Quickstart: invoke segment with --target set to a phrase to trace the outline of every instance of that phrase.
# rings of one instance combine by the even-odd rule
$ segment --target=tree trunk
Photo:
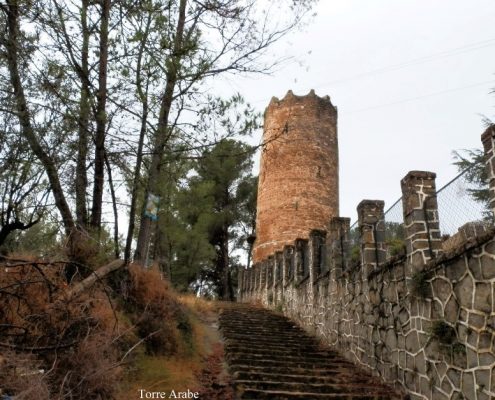
[[[233,293],[231,281],[230,276],[228,243],[229,241],[228,226],[224,226],[220,246],[219,263],[220,271],[221,287],[220,296],[222,300],[233,300]]]
[[[148,80],[146,84],[146,90],[143,90],[142,79],[142,61],[151,24],[151,15],[148,15],[148,19],[146,27],[140,47],[138,55],[136,73],[136,81],[137,91],[142,104],[141,125],[134,173],[131,197],[131,204],[129,214],[129,221],[128,230],[124,255],[124,260],[126,264],[130,262],[132,242],[134,233],[137,201],[141,177],[141,171],[143,156],[143,149],[145,136],[146,136],[148,116]]]
[[[105,151],[105,162],[107,170],[109,184],[111,195],[112,201],[112,205],[114,217],[114,253],[116,258],[120,258],[119,235],[118,216],[117,201],[113,182],[111,166],[107,155]]]
[[[90,35],[87,23],[87,12],[89,4],[89,0],[82,0],[81,17],[82,33],[83,37],[81,57],[81,74],[82,74],[79,110],[78,145],[77,150],[76,173],[75,183],[76,209],[76,219],[79,226],[86,229],[88,222],[88,218],[86,202],[86,193],[88,184],[87,171],[87,165],[86,165],[88,150],[89,126],[90,104],[89,71],[88,65],[89,49],[89,39]]]
[[[184,34],[184,29],[186,17],[186,10],[187,0],[180,0],[178,21],[170,65],[167,71],[167,78],[165,90],[162,98],[157,129],[153,146],[153,152],[149,174],[148,182],[145,194],[145,202],[149,194],[157,194],[157,188],[160,175],[161,164],[164,148],[170,135],[168,131],[169,127],[168,120],[173,100],[173,96],[178,77],[178,72],[180,65]],[[135,261],[142,264],[146,258],[147,251],[152,220],[150,218],[143,215],[140,224],[140,231],[135,256]]]
[[[27,224],[25,224],[19,221],[15,221],[7,224],[1,227],[0,232],[0,248],[6,240],[9,234],[10,234],[16,230],[26,230],[30,228],[39,222],[39,219],[36,220]]]
[[[100,26],[99,61],[99,85],[97,95],[95,148],[93,197],[91,223],[91,227],[101,229],[102,204],[104,183],[104,162],[105,152],[104,145],[105,141],[106,121],[107,76],[108,54],[108,30],[111,4],[111,0],[102,0],[102,6]]]
[[[120,268],[125,265],[123,260],[117,259],[107,264],[92,272],[88,277],[74,285],[72,288],[65,293],[64,300],[72,298],[80,294],[98,281],[110,273]]]
[[[55,162],[50,156],[42,147],[35,133],[31,123],[31,118],[19,72],[17,49],[21,47],[18,42],[19,25],[19,7],[16,1],[9,1],[7,7],[7,37],[0,40],[6,46],[7,61],[11,84],[14,93],[17,115],[21,129],[21,133],[28,143],[33,152],[42,164],[47,174],[55,201],[55,204],[61,215],[66,234],[70,237],[75,228],[75,224],[69,207],[63,192]]]

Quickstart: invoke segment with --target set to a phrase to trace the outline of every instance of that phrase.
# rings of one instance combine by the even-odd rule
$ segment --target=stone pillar
[[[295,272],[295,276],[296,284],[304,278],[304,264],[306,256],[305,255],[305,251],[307,251],[307,245],[308,241],[305,239],[296,239],[295,244],[295,266],[294,264]]]
[[[325,246],[326,231],[320,230],[311,230],[309,236],[309,241],[308,245],[310,254],[309,261],[310,272],[310,276],[313,281],[319,277],[323,272],[321,267],[323,262],[324,252],[323,246]]]
[[[424,171],[410,171],[401,181],[402,197],[404,220],[404,226],[406,241],[406,251],[408,259],[411,265],[418,267],[425,264],[429,260],[436,257],[441,251],[442,247],[442,243],[439,226],[438,207],[436,194],[435,173]]]
[[[283,250],[283,265],[284,287],[294,279],[295,272],[294,269],[294,246],[286,245]]]
[[[329,250],[327,256],[327,261],[331,279],[339,279],[341,276],[343,271],[348,268],[348,252],[349,242],[350,218],[335,217],[331,219],[329,226],[329,232],[327,241],[327,245]]]
[[[283,304],[284,293],[283,278],[283,255],[282,251],[276,251],[274,257],[274,283],[273,288],[274,304],[276,305]]]
[[[376,269],[378,265],[386,260],[385,235],[384,212],[384,202],[380,200],[362,200],[357,207],[358,217],[358,223],[360,234],[361,256],[361,265],[363,266],[365,274],[364,279],[367,279],[367,274]]]
[[[241,302],[243,298],[244,284],[244,277],[245,279],[244,269],[245,268],[242,267],[238,268],[238,276],[237,299],[238,302]]]
[[[274,261],[274,257],[272,254],[270,257],[269,255],[267,262],[266,261],[267,269],[266,267],[267,279],[267,288],[270,289],[274,286]]]
[[[254,266],[255,283],[254,288],[255,294],[255,298],[259,298],[259,294],[261,290],[261,263],[256,263]]]
[[[492,124],[481,136],[481,139],[483,144],[485,156],[487,177],[488,177],[489,189],[490,197],[489,202],[489,206],[493,214],[495,215],[495,125]]]
[[[267,260],[264,260],[260,262],[260,290],[262,291],[266,289],[267,287]]]
[[[245,280],[244,278],[245,284],[245,288],[244,292],[243,301],[245,301],[249,299],[251,292],[251,283],[252,277],[251,279],[252,269],[252,265],[250,269],[249,267],[245,272]]]
[[[254,287],[254,265],[251,265],[251,268],[249,269],[248,276],[248,291],[250,296],[252,296],[253,291]]]
[[[274,279],[275,283],[274,286],[278,286],[283,280],[283,252],[278,250],[275,254],[274,261],[275,265],[274,266]]]

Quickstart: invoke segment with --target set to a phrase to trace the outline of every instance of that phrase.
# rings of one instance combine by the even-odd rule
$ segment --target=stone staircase
[[[233,381],[237,399],[359,399],[403,399],[395,391],[342,357],[335,351],[323,347],[312,337],[284,316],[262,308],[237,303],[225,308],[220,315],[220,326],[225,342],[225,350],[226,358]]]

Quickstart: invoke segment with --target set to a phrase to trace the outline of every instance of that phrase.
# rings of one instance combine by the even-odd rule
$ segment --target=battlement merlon
[[[327,95],[321,97],[316,94],[314,89],[311,89],[309,93],[306,95],[299,96],[294,94],[292,90],[288,90],[287,94],[280,100],[280,99],[276,97],[272,97],[268,106],[265,111],[265,113],[268,109],[276,107],[288,107],[301,105],[312,104],[321,108],[325,108],[331,110],[337,116],[337,108],[331,102],[331,98]]]

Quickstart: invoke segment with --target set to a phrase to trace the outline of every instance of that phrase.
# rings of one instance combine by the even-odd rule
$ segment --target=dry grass
[[[202,315],[217,311],[218,307],[218,303],[214,301],[208,300],[204,298],[198,297],[192,294],[182,294],[177,296],[178,301],[182,304],[186,306],[191,310],[195,312],[200,315]]]
[[[129,326],[119,321],[110,300],[100,284],[70,300],[61,301],[67,288],[63,264],[51,264],[44,261],[23,257],[23,261],[10,262],[8,267],[5,263],[0,270],[0,322],[0,344],[1,348],[11,350],[7,353],[2,351],[4,363],[0,377],[0,388],[4,393],[13,394],[19,399],[44,398],[55,399],[70,398],[74,399],[101,398],[110,399],[122,375],[120,364],[121,351],[118,346],[123,346],[129,338],[124,332],[128,331]],[[21,382],[30,382],[23,386]]]
[[[159,273],[131,266],[125,279],[125,296],[109,298],[109,288],[101,282],[79,296],[64,302],[58,300],[67,289],[63,264],[48,264],[35,258],[18,255],[20,265],[10,268],[0,265],[0,341],[4,346],[0,347],[0,394],[16,395],[16,399],[60,400],[67,397],[76,400],[90,399],[138,399],[138,389],[156,390],[168,392],[193,390],[208,393],[201,388],[204,384],[204,371],[208,369],[220,339],[215,324],[218,307],[216,303],[188,295],[178,296],[161,277]],[[7,352],[5,346],[12,346]]]
[[[218,306],[216,302],[207,301],[190,295],[179,295],[176,300],[185,308],[185,312],[191,324],[191,336],[187,340],[183,335],[178,343],[178,349],[173,356],[159,357],[141,352],[133,364],[133,369],[126,379],[127,380],[117,398],[124,400],[137,398],[138,389],[155,390],[170,393],[171,390],[180,391],[197,391],[201,394],[200,398],[228,400],[229,396],[223,396],[226,388],[221,388],[221,395],[211,397],[212,389],[208,385],[218,382],[212,382],[220,373],[223,359],[219,359],[220,336],[216,327]]]

